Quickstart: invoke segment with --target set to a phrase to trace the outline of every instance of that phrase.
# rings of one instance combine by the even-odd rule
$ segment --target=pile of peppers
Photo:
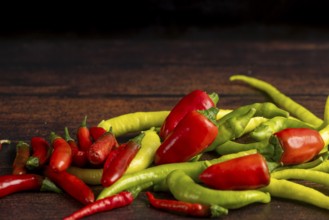
[[[97,126],[88,127],[86,116],[76,131],[76,137],[72,138],[66,126],[63,137],[51,131],[48,141],[42,137],[32,137],[29,143],[21,141],[16,144],[16,156],[13,162],[13,170],[11,174],[0,176],[0,198],[21,191],[31,190],[60,192],[64,191],[82,204],[80,209],[63,219],[78,219],[98,213],[129,205],[143,192],[147,195],[149,205],[153,208],[180,215],[203,217],[216,217],[228,214],[230,209],[237,209],[253,203],[269,203],[275,197],[299,201],[329,210],[329,196],[321,192],[302,184],[297,180],[305,180],[329,186],[329,162],[328,158],[329,130],[329,96],[326,102],[323,119],[319,118],[307,109],[285,95],[269,83],[245,75],[234,75],[229,79],[242,81],[272,97],[273,102],[254,103],[231,110],[218,108],[219,97],[216,93],[209,94],[201,90],[195,90],[182,97],[170,111],[146,112],[136,112],[101,121]],[[175,199],[155,198],[159,191],[170,193]],[[103,190],[95,197],[91,185],[103,185]],[[135,137],[121,144],[117,138],[129,134]],[[207,156],[207,152],[214,152],[219,156],[211,160]],[[0,144],[11,144],[9,140],[3,140]]]

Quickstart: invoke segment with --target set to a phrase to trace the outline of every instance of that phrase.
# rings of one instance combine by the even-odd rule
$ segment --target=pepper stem
[[[29,158],[26,163],[26,167],[30,170],[32,170],[38,167],[39,167],[39,158],[32,156],[30,157]]]
[[[87,127],[87,115],[86,115],[83,120],[81,124],[81,127]]]
[[[51,192],[62,193],[62,190],[55,185],[52,181],[47,178],[45,178],[42,182],[42,184],[40,190],[41,191]]]
[[[65,135],[64,137],[66,141],[74,141],[74,139],[70,136],[69,131],[67,127],[64,128],[64,134],[65,132],[64,136]]]
[[[219,97],[217,93],[213,92],[214,93],[208,94],[209,98],[213,101],[214,105],[216,106],[219,100]]]
[[[215,107],[211,107],[211,108],[204,110],[199,110],[198,112],[206,117],[212,122],[216,125],[217,125],[216,119],[217,117],[217,115],[219,111],[219,109]]]
[[[145,134],[146,133],[142,132],[140,134],[135,137],[131,139],[130,140],[130,141],[135,143],[139,145],[141,145],[142,139],[144,138]]]
[[[281,157],[283,153],[284,152],[280,142],[278,138],[274,135],[272,135],[269,140],[269,144],[271,144],[274,148],[273,156],[272,157],[273,161],[277,162],[280,161]]]
[[[50,138],[49,136],[50,140],[51,144],[55,139],[59,138],[59,137],[55,132],[51,132],[50,134]]]

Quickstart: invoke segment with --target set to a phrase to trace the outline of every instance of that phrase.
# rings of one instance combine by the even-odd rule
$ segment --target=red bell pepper
[[[324,142],[320,134],[317,130],[306,128],[288,128],[274,134],[270,139],[270,143],[274,146],[275,151],[274,156],[274,160],[283,164],[284,165],[294,165],[303,163],[312,160],[324,147]]]
[[[218,100],[218,95],[215,93],[209,95],[205,92],[200,90],[195,90],[190,93],[186,95],[176,104],[167,117],[164,122],[160,130],[159,134],[162,140],[166,139],[167,137],[173,130],[184,116],[191,111],[196,110],[205,110],[215,106]]]
[[[65,170],[70,166],[72,159],[72,151],[70,146],[66,141],[65,139],[57,135],[53,132],[52,131],[50,135],[51,145],[52,145],[54,150],[53,151],[50,158],[49,164],[51,168],[52,169],[56,172],[60,172]]]
[[[37,137],[32,137],[30,143],[32,150],[32,154],[28,160],[26,164],[27,168],[30,169],[40,168],[41,167],[46,163],[50,156],[52,151],[52,149],[49,144],[44,138],[35,136]]]
[[[92,142],[90,132],[87,126],[87,117],[86,115],[80,126],[78,129],[77,134],[78,145],[81,150],[83,151],[87,151],[92,144]]]
[[[184,162],[189,160],[193,157],[200,153],[204,150],[213,142],[217,135],[218,129],[215,123],[209,118],[205,114],[212,112],[212,116],[217,115],[213,112],[218,112],[218,109],[212,108],[203,112],[194,110],[188,113],[179,123],[173,131],[163,142],[159,147],[156,152],[155,157],[155,164],[160,164],[180,162]]]
[[[217,189],[224,190],[235,190],[254,189],[268,185],[270,181],[270,174],[265,158],[261,154],[257,153],[236,158],[222,162],[212,165],[207,168],[199,175],[199,179],[205,184],[210,187]]]
[[[141,134],[130,140],[124,145],[111,151],[116,153],[115,154],[108,157],[106,163],[105,161],[101,182],[104,187],[107,187],[111,185],[115,182],[124,174],[128,167],[130,163],[135,156],[139,150],[141,146],[141,142],[145,134],[141,132]]]

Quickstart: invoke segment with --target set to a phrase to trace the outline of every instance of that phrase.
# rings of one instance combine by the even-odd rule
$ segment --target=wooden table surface
[[[47,138],[52,130],[62,135],[65,125],[74,133],[84,116],[88,115],[88,126],[97,125],[100,120],[131,112],[144,111],[170,110],[182,96],[195,89],[217,92],[220,97],[218,107],[228,109],[256,102],[271,100],[262,93],[241,83],[229,81],[229,76],[235,74],[245,74],[260,78],[273,84],[283,92],[321,117],[329,90],[329,32],[322,29],[303,29],[284,27],[245,27],[205,30],[192,28],[182,31],[164,32],[160,29],[129,32],[119,35],[91,36],[84,37],[73,35],[28,35],[0,38],[0,138],[13,140],[12,146],[4,145],[0,153],[0,175],[9,174],[15,154],[15,143],[20,140],[29,141],[31,137],[38,135]],[[81,207],[81,204],[65,194],[23,192],[0,198],[0,219],[60,219]],[[272,202],[268,204],[255,204],[236,210],[230,210],[229,214],[220,219],[328,219],[329,211],[305,204],[276,198],[272,198]],[[189,218],[155,210],[149,207],[144,192],[136,201],[128,207],[96,215],[91,217],[97,219],[186,219]],[[312,183],[312,186],[329,195],[329,189]],[[92,187],[96,194],[101,190],[100,186]]]

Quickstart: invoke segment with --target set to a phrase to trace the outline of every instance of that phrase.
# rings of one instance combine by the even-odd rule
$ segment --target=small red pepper
[[[189,160],[193,157],[200,153],[208,147],[215,139],[218,132],[218,128],[206,115],[208,110],[211,116],[211,111],[217,111],[214,107],[201,113],[195,110],[190,112],[181,120],[177,126],[173,131],[163,142],[157,150],[155,156],[155,164],[159,165],[160,164],[181,162],[185,162]]]
[[[80,150],[75,140],[70,136],[69,131],[67,127],[65,127],[64,132],[65,132],[65,136],[64,137],[68,144],[70,145],[72,153],[72,164],[78,166],[78,167],[82,167],[86,165],[88,161],[85,151]]]
[[[146,192],[146,194],[150,203],[154,208],[166,211],[173,212],[178,214],[191,216],[200,217],[209,217],[213,216],[211,211],[210,206],[197,203],[192,203],[183,201],[164,199],[159,199],[155,198],[153,194],[150,192]]]
[[[317,130],[306,128],[288,128],[274,134],[270,139],[270,143],[275,147],[274,160],[279,162],[285,165],[294,165],[303,163],[311,160],[322,150],[324,146],[324,142],[320,134]]]
[[[16,155],[13,164],[13,169],[12,174],[21,175],[21,174],[25,174],[27,171],[25,166],[28,159],[30,155],[30,146],[26,143],[20,140],[16,146]]]
[[[95,141],[104,134],[106,133],[106,130],[104,128],[100,127],[92,126],[94,127],[91,127],[89,128],[90,134],[93,140],[94,141]]]
[[[169,114],[165,120],[160,130],[159,134],[162,140],[166,139],[168,135],[172,132],[177,125],[181,119],[183,119],[185,115],[191,111],[196,110],[205,110],[215,106],[218,100],[218,95],[214,93],[210,95],[209,96],[206,92],[199,90],[194,90],[188,94],[183,97],[174,107]]]
[[[223,190],[235,190],[254,189],[268,185],[270,181],[270,175],[268,167],[265,158],[261,154],[257,153],[236,158],[222,162],[212,165],[207,168],[199,175],[199,179],[205,184],[213,188]]]
[[[126,145],[124,145],[117,149],[115,149],[116,153],[117,154],[110,157],[109,156],[105,164],[101,180],[102,186],[107,187],[111,185],[115,182],[124,174],[132,160],[135,156],[139,150],[141,146],[141,142],[145,134],[141,132],[141,134],[132,139],[128,141]]]
[[[86,115],[80,126],[78,129],[77,134],[78,145],[81,150],[83,151],[87,151],[92,144],[92,142],[89,130],[87,126],[87,117]]]
[[[52,150],[52,149],[49,144],[44,138],[40,137],[32,137],[30,143],[32,150],[32,154],[29,158],[26,164],[27,168],[29,169],[33,169],[42,167],[48,160],[51,154]]]
[[[0,151],[2,149],[2,145],[5,144],[9,144],[12,142],[9,140],[0,140]]]
[[[65,171],[59,172],[54,172],[51,168],[47,166],[45,169],[44,174],[52,181],[61,188],[67,193],[77,200],[84,204],[88,204],[94,202],[95,199],[93,191],[80,179],[77,177]]]
[[[53,132],[51,132],[50,136],[51,144],[53,147],[53,152],[51,155],[49,164],[51,168],[52,169],[56,172],[60,172],[65,170],[70,166],[72,159],[72,153],[70,145],[61,137],[57,135]]]
[[[38,190],[41,188],[43,179],[44,178],[39,175],[35,174],[23,174],[19,175],[6,175],[0,176],[0,198],[13,193],[23,191],[34,190]]]
[[[134,199],[133,194],[127,191],[124,191],[119,193],[112,196],[106,197],[102,199],[96,201],[92,203],[87,205],[68,216],[63,219],[65,220],[71,220],[78,219],[98,213],[112,210],[118,208],[126,206],[132,203]]]
[[[118,146],[118,143],[113,133],[109,131],[104,134],[95,141],[89,148],[87,152],[87,157],[90,163],[96,165],[100,165],[104,163],[109,154],[112,149],[113,148]]]

